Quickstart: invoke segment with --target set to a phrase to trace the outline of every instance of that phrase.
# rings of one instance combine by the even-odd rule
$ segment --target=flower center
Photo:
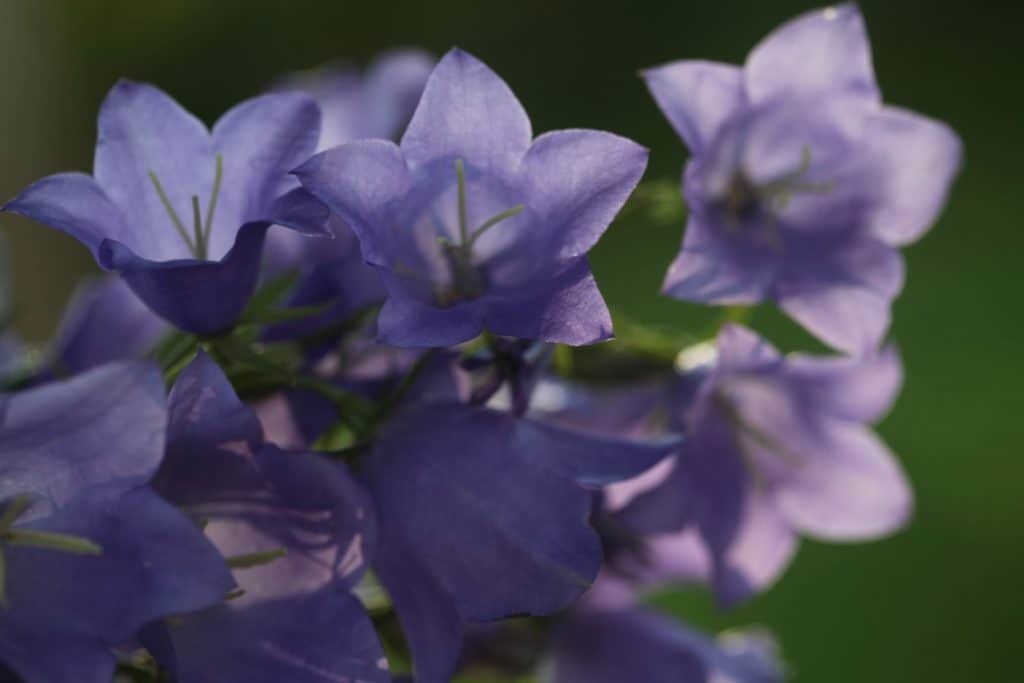
[[[484,275],[473,262],[473,248],[477,241],[488,231],[500,223],[520,213],[525,207],[521,204],[500,212],[485,221],[471,232],[467,217],[465,167],[462,159],[455,159],[458,194],[458,228],[459,242],[455,243],[445,236],[439,236],[437,240],[451,276],[451,281],[448,286],[437,292],[436,297],[439,304],[446,307],[462,300],[471,300],[477,298],[482,294],[486,284]]]
[[[216,162],[214,182],[204,221],[201,215],[200,203],[198,196],[192,195],[191,199],[193,218],[193,233],[191,237],[171,203],[162,185],[155,172],[150,170],[148,175],[158,195],[174,226],[194,257],[199,260],[206,260],[208,256],[210,235],[212,230],[212,223],[215,212],[221,186],[223,173],[223,157],[219,153],[216,157]]]
[[[762,225],[769,245],[780,250],[783,246],[778,224],[778,216],[797,194],[828,194],[834,190],[836,182],[810,182],[805,179],[811,165],[811,149],[805,146],[802,150],[799,165],[793,170],[760,185],[751,180],[742,169],[736,171],[724,193],[717,203],[724,215],[726,227],[730,233],[737,233],[748,227]]]

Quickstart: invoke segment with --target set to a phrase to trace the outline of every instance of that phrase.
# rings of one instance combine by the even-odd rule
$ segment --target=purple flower
[[[120,273],[138,296],[155,312],[190,333],[212,334],[230,327],[242,311],[255,286],[265,234],[272,223],[309,233],[324,233],[328,210],[295,185],[287,173],[314,152],[319,134],[319,111],[314,101],[300,94],[267,95],[242,103],[223,116],[211,130],[153,86],[122,81],[113,88],[101,107],[93,177],[78,173],[57,174],[36,182],[3,208],[68,233],[89,247],[101,267]]]
[[[664,292],[679,299],[718,304],[748,304],[771,299],[813,334],[837,349],[856,353],[876,348],[890,325],[890,304],[903,285],[903,262],[897,248],[919,238],[936,220],[961,161],[961,142],[947,126],[905,110],[883,106],[872,68],[870,48],[860,13],[853,4],[808,13],[773,32],[751,52],[743,68],[703,61],[679,61],[647,71],[644,77],[656,101],[691,151],[682,189],[691,212],[682,249],[666,276]]]
[[[309,683],[331,680],[389,681],[386,663],[370,619],[351,590],[365,571],[375,540],[374,516],[367,495],[342,467],[317,454],[284,452],[264,442],[260,423],[253,411],[240,402],[221,370],[202,352],[181,374],[170,396],[171,412],[167,456],[153,484],[157,491],[202,522],[207,534],[233,567],[241,594],[222,604],[146,629],[142,639],[161,665],[169,669],[179,683],[210,683],[224,680]]]
[[[85,283],[78,288],[64,314],[52,348],[54,371],[58,374],[75,374],[109,362],[139,357],[153,348],[168,328],[167,324],[147,308],[122,279],[112,277],[100,281]]]
[[[464,626],[519,614],[550,614],[567,606],[592,583],[601,564],[600,540],[587,523],[593,488],[640,473],[677,446],[676,439],[642,443],[569,431],[509,414],[464,404],[461,386],[449,372],[447,358],[428,367],[400,410],[383,426],[361,466],[380,518],[380,542],[374,568],[391,596],[411,649],[418,683],[445,683],[452,675]]]
[[[585,258],[636,185],[646,165],[646,150],[623,138],[597,131],[572,130],[549,133],[534,140],[528,116],[507,85],[482,62],[457,49],[447,54],[435,68],[400,146],[380,140],[353,142],[317,155],[296,172],[303,185],[337,212],[358,236],[363,257],[380,272],[389,296],[378,319],[380,340],[396,346],[446,346],[472,338],[484,328],[500,335],[574,344],[592,343],[611,336],[610,317]]]
[[[671,467],[660,472],[661,481],[649,479],[615,517],[617,522],[646,538],[636,562],[618,562],[624,573],[645,581],[708,579],[723,605],[731,605],[768,586],[789,563],[801,534],[824,540],[852,541],[876,538],[899,529],[911,515],[912,495],[899,463],[867,425],[880,419],[889,409],[902,381],[900,360],[892,348],[863,358],[829,358],[794,355],[785,357],[747,329],[729,325],[719,335],[715,364],[693,370],[679,381],[665,408],[672,425],[688,434]]]
[[[113,647],[130,638],[139,627],[154,620],[221,602],[233,584],[220,555],[191,522],[146,487],[162,459],[167,416],[163,384],[158,370],[142,364],[116,364],[95,369],[66,382],[55,382],[11,396],[0,396],[0,558],[5,569],[0,575],[5,603],[0,610],[0,661],[29,682],[108,683],[114,671]]]
[[[684,625],[648,610],[633,607],[624,609],[575,609],[556,632],[549,658],[547,679],[551,683],[620,683],[624,681],[642,681],[646,683],[779,683],[785,678],[772,641],[766,636],[754,633],[730,632],[715,640]]]

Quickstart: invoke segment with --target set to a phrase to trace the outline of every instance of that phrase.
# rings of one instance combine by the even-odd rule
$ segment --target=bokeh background
[[[760,623],[775,631],[800,683],[1023,681],[1020,645],[1024,551],[1021,371],[1024,232],[1024,176],[1022,172],[1021,5],[910,0],[862,2],[874,46],[876,69],[888,101],[950,121],[964,138],[968,159],[945,215],[928,238],[908,251],[909,283],[897,305],[893,333],[907,363],[907,389],[881,431],[905,464],[917,488],[917,518],[905,533],[870,545],[842,546],[805,543],[793,567],[775,589],[735,612],[717,615],[707,594],[697,591],[662,595],[661,605],[709,629]],[[677,179],[686,154],[637,79],[637,69],[684,57],[737,62],[771,28],[814,3],[776,0],[657,1],[552,0],[408,2],[147,0],[0,0],[0,194],[4,199],[45,173],[91,168],[96,106],[120,75],[155,82],[208,121],[286,72],[343,57],[360,64],[390,46],[421,46],[439,54],[456,44],[478,55],[503,75],[524,102],[538,131],[568,127],[604,128],[631,137],[653,149],[648,178]],[[616,225],[593,254],[598,279],[613,306],[640,320],[683,331],[705,319],[697,308],[657,297],[659,281],[678,245],[683,226],[630,220]],[[0,227],[9,244],[16,288],[16,329],[39,343],[51,333],[74,282],[95,269],[85,249],[53,231],[4,215]],[[809,340],[772,310],[758,310],[753,323],[786,348],[807,347]]]

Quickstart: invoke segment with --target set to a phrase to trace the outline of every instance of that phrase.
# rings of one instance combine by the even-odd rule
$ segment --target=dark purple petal
[[[118,271],[137,295],[157,314],[183,330],[199,335],[215,334],[231,327],[242,313],[255,287],[259,272],[260,257],[269,223],[249,223],[239,229],[234,246],[220,261],[199,261],[191,259],[157,262],[145,259],[120,242],[107,240],[100,246],[99,261],[103,267]]]
[[[483,330],[483,314],[473,302],[458,304],[450,308],[437,308],[425,305],[411,297],[392,296],[385,303],[378,316],[378,342],[401,347],[422,348],[451,346],[473,338]]]
[[[746,91],[751,101],[760,102],[781,94],[828,90],[844,90],[870,101],[878,102],[881,96],[875,79],[870,46],[862,15],[854,3],[809,12],[778,28],[758,44],[749,55],[744,71]]]
[[[483,327],[497,334],[575,345],[593,344],[613,337],[611,314],[599,290],[585,258],[578,258],[568,263],[550,280],[539,280],[519,292],[506,296],[494,295],[487,303]]]
[[[45,178],[31,185],[4,206],[2,210],[17,214],[67,233],[89,248],[97,259],[101,243],[108,238],[130,243],[133,239],[131,223],[92,177],[81,173],[62,173]]]
[[[119,241],[144,258],[156,261],[191,257],[184,241],[178,233],[149,176],[151,171],[156,174],[172,206],[185,223],[192,214],[191,197],[198,196],[205,206],[212,190],[216,167],[214,146],[205,126],[166,94],[153,86],[122,80],[113,87],[101,107],[94,170],[96,181],[113,203],[124,211],[126,231],[121,235],[108,228],[101,237]],[[232,238],[239,224],[229,226],[229,233]]]
[[[108,362],[138,357],[152,348],[168,326],[145,306],[122,279],[112,277],[101,281],[88,283],[77,290],[63,317],[53,348],[55,369],[59,373],[75,374]]]
[[[243,608],[220,606],[183,618],[167,628],[175,659],[167,664],[178,683],[220,683],[226,681],[244,681],[248,683],[317,683],[357,681],[364,683],[390,683],[387,663],[370,619],[357,599],[344,592],[322,591],[315,593],[269,601]],[[169,655],[165,650],[162,661]]]
[[[522,160],[520,170],[526,201],[547,233],[543,236],[550,245],[549,250],[559,259],[573,259],[585,255],[602,235],[637,185],[646,167],[648,151],[630,140],[606,132],[587,130],[565,130],[543,134],[535,140]]]
[[[648,70],[643,73],[647,86],[659,107],[693,154],[701,154],[724,121],[739,107],[744,103],[742,72],[740,68],[730,65],[704,61],[678,61]]]
[[[421,99],[401,142],[402,150],[411,167],[416,168],[441,158],[463,158],[466,163],[496,174],[504,174],[515,168],[530,145],[533,136],[529,119],[521,104],[503,80],[482,62],[455,47],[442,58],[428,80]]]

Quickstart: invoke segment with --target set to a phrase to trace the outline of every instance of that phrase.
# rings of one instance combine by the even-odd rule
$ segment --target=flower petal
[[[637,185],[646,167],[648,151],[630,140],[606,132],[587,130],[565,130],[543,134],[531,145],[522,162],[520,173],[528,205],[547,232],[552,245],[547,251],[562,259],[576,258],[587,253],[602,235]]]
[[[828,358],[800,355],[791,356],[787,360],[789,375],[794,383],[794,389],[810,411],[820,412],[844,420],[866,423],[878,422],[890,410],[903,383],[903,370],[899,355],[895,348],[890,346],[877,353],[857,358]]]
[[[775,295],[780,308],[820,339],[836,349],[853,354],[860,354],[876,350],[889,328],[891,317],[890,307],[892,301],[902,288],[904,277],[903,259],[897,250],[875,239],[866,238],[818,250],[812,243],[805,251],[799,248],[793,250],[785,279],[778,284]]]
[[[606,304],[585,258],[577,258],[558,271],[552,279],[537,280],[524,289],[503,295],[496,293],[488,298],[483,326],[497,334],[578,346],[600,342],[612,337],[612,320]]]
[[[221,117],[214,126],[212,134],[214,148],[223,158],[223,183],[210,236],[210,253],[212,258],[218,258],[232,247],[237,228],[245,223],[270,219],[269,211],[273,201],[295,186],[295,180],[288,175],[294,168],[308,159],[315,152],[320,133],[321,118],[318,104],[309,96],[297,93],[276,93],[254,98],[237,105]],[[205,203],[209,195],[199,195]]]
[[[881,239],[892,245],[905,245],[918,239],[932,226],[944,206],[953,181],[960,168],[962,160],[962,144],[957,134],[945,124],[901,109],[886,107],[870,119],[864,135],[864,141],[880,164],[882,177],[879,186],[885,194],[870,220],[874,232]]]
[[[881,97],[874,75],[870,45],[862,15],[854,3],[809,12],[776,29],[752,50],[745,65],[745,82],[747,95],[752,102],[758,103],[784,92],[813,92],[827,90],[845,90],[877,103]]]
[[[105,240],[100,246],[99,259],[101,266],[119,272],[135,293],[151,310],[181,329],[199,335],[215,334],[231,327],[242,313],[256,285],[262,249],[269,223],[248,223],[239,230],[234,246],[220,261],[200,261],[189,259],[155,262],[138,255],[126,245],[112,240]]]
[[[744,102],[742,70],[735,66],[713,62],[687,60],[674,62],[647,70],[642,74],[650,91],[656,102],[673,127],[690,149],[691,154],[698,155],[706,148],[723,122]]]
[[[15,198],[3,206],[2,210],[17,214],[61,231],[73,237],[89,248],[97,259],[101,242],[108,238],[123,241],[133,241],[133,236],[124,215],[92,177],[81,173],[62,173],[45,178],[31,185]]]
[[[524,109],[507,84],[485,64],[462,50],[455,48],[442,58],[428,80],[420,102],[401,141],[402,150],[411,167],[415,168],[440,158],[463,158],[467,164],[497,175],[512,173],[530,145],[533,135],[529,119]]]
[[[120,241],[145,258],[160,261],[191,256],[189,249],[174,227],[172,220],[150,178],[151,171],[156,175],[171,205],[181,220],[188,226],[192,215],[191,196],[198,196],[204,203],[211,194],[215,172],[215,157],[213,145],[206,127],[165,93],[150,85],[122,80],[115,85],[102,104],[99,115],[99,127],[93,175],[111,201],[124,211],[127,229],[123,235],[103,234],[108,238]]]

